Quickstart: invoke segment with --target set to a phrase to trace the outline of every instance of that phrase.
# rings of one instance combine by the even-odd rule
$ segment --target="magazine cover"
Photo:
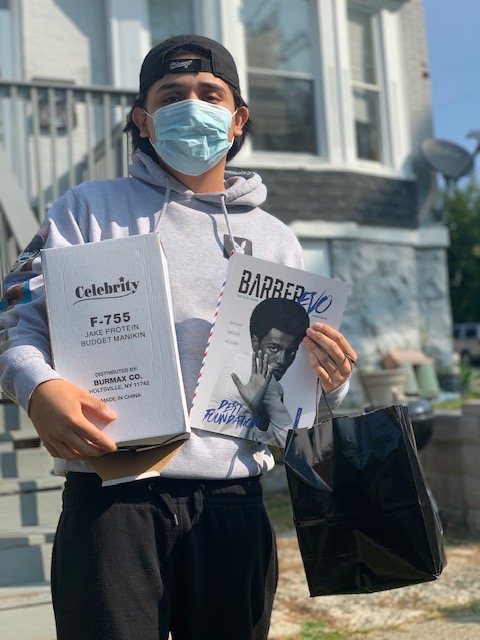
[[[221,294],[198,382],[190,416],[190,426],[235,437],[240,437],[278,446],[284,446],[288,429],[312,426],[315,416],[316,380],[309,363],[307,350],[300,345],[307,328],[318,321],[339,329],[348,296],[348,285],[344,282],[237,253],[230,258],[226,281]]]

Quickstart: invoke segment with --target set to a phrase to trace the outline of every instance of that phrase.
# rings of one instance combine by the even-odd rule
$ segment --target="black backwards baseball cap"
[[[240,85],[236,67],[233,57],[223,45],[209,38],[198,35],[180,35],[169,38],[155,47],[148,53],[143,62],[140,73],[140,93],[144,92],[155,82],[168,74],[175,73],[198,72],[209,72],[223,80],[240,93]],[[190,49],[190,48],[200,47],[199,52],[193,51],[196,55],[201,55],[205,58],[189,58],[175,59],[173,51],[179,48]]]

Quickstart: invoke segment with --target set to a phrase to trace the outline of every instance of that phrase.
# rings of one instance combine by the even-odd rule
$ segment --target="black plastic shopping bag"
[[[398,405],[355,416],[333,417],[308,429],[292,430],[288,435],[284,459],[299,545],[311,596],[353,593],[366,593],[400,587],[437,579],[446,563],[440,519],[431,502],[419,464],[413,431],[407,407]]]

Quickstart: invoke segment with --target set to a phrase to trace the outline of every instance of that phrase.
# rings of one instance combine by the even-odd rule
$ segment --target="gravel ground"
[[[446,550],[448,563],[439,579],[433,582],[366,595],[331,596],[310,598],[306,584],[303,567],[294,531],[279,533],[278,542],[280,569],[280,579],[275,603],[269,640],[333,639],[372,640],[420,640],[432,637],[436,640],[478,640],[480,636],[480,545],[473,542],[449,545]],[[302,626],[308,621],[323,621],[326,625],[320,630],[301,635]]]

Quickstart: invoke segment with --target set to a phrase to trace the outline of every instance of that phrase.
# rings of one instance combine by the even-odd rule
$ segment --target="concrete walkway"
[[[55,627],[52,609],[49,585],[31,585],[23,587],[0,588],[0,640],[55,640],[56,636]]]
[[[0,640],[55,640],[56,636],[50,598],[49,586],[39,586],[10,589],[0,589]],[[438,640],[478,640],[480,636],[480,615],[466,615],[453,618],[443,618],[406,624],[401,624],[397,629],[379,629],[360,633],[352,632],[345,636],[353,640],[430,640],[434,638]],[[273,624],[271,638],[294,638],[297,629],[291,627],[292,635],[287,631],[289,625],[283,628],[289,635],[278,635]],[[318,640],[324,637],[319,631]]]
[[[364,640],[475,640],[479,640],[480,636],[480,615],[468,616],[451,619],[439,619],[416,624],[403,626],[396,630],[386,630],[354,636],[353,640],[357,638]]]

